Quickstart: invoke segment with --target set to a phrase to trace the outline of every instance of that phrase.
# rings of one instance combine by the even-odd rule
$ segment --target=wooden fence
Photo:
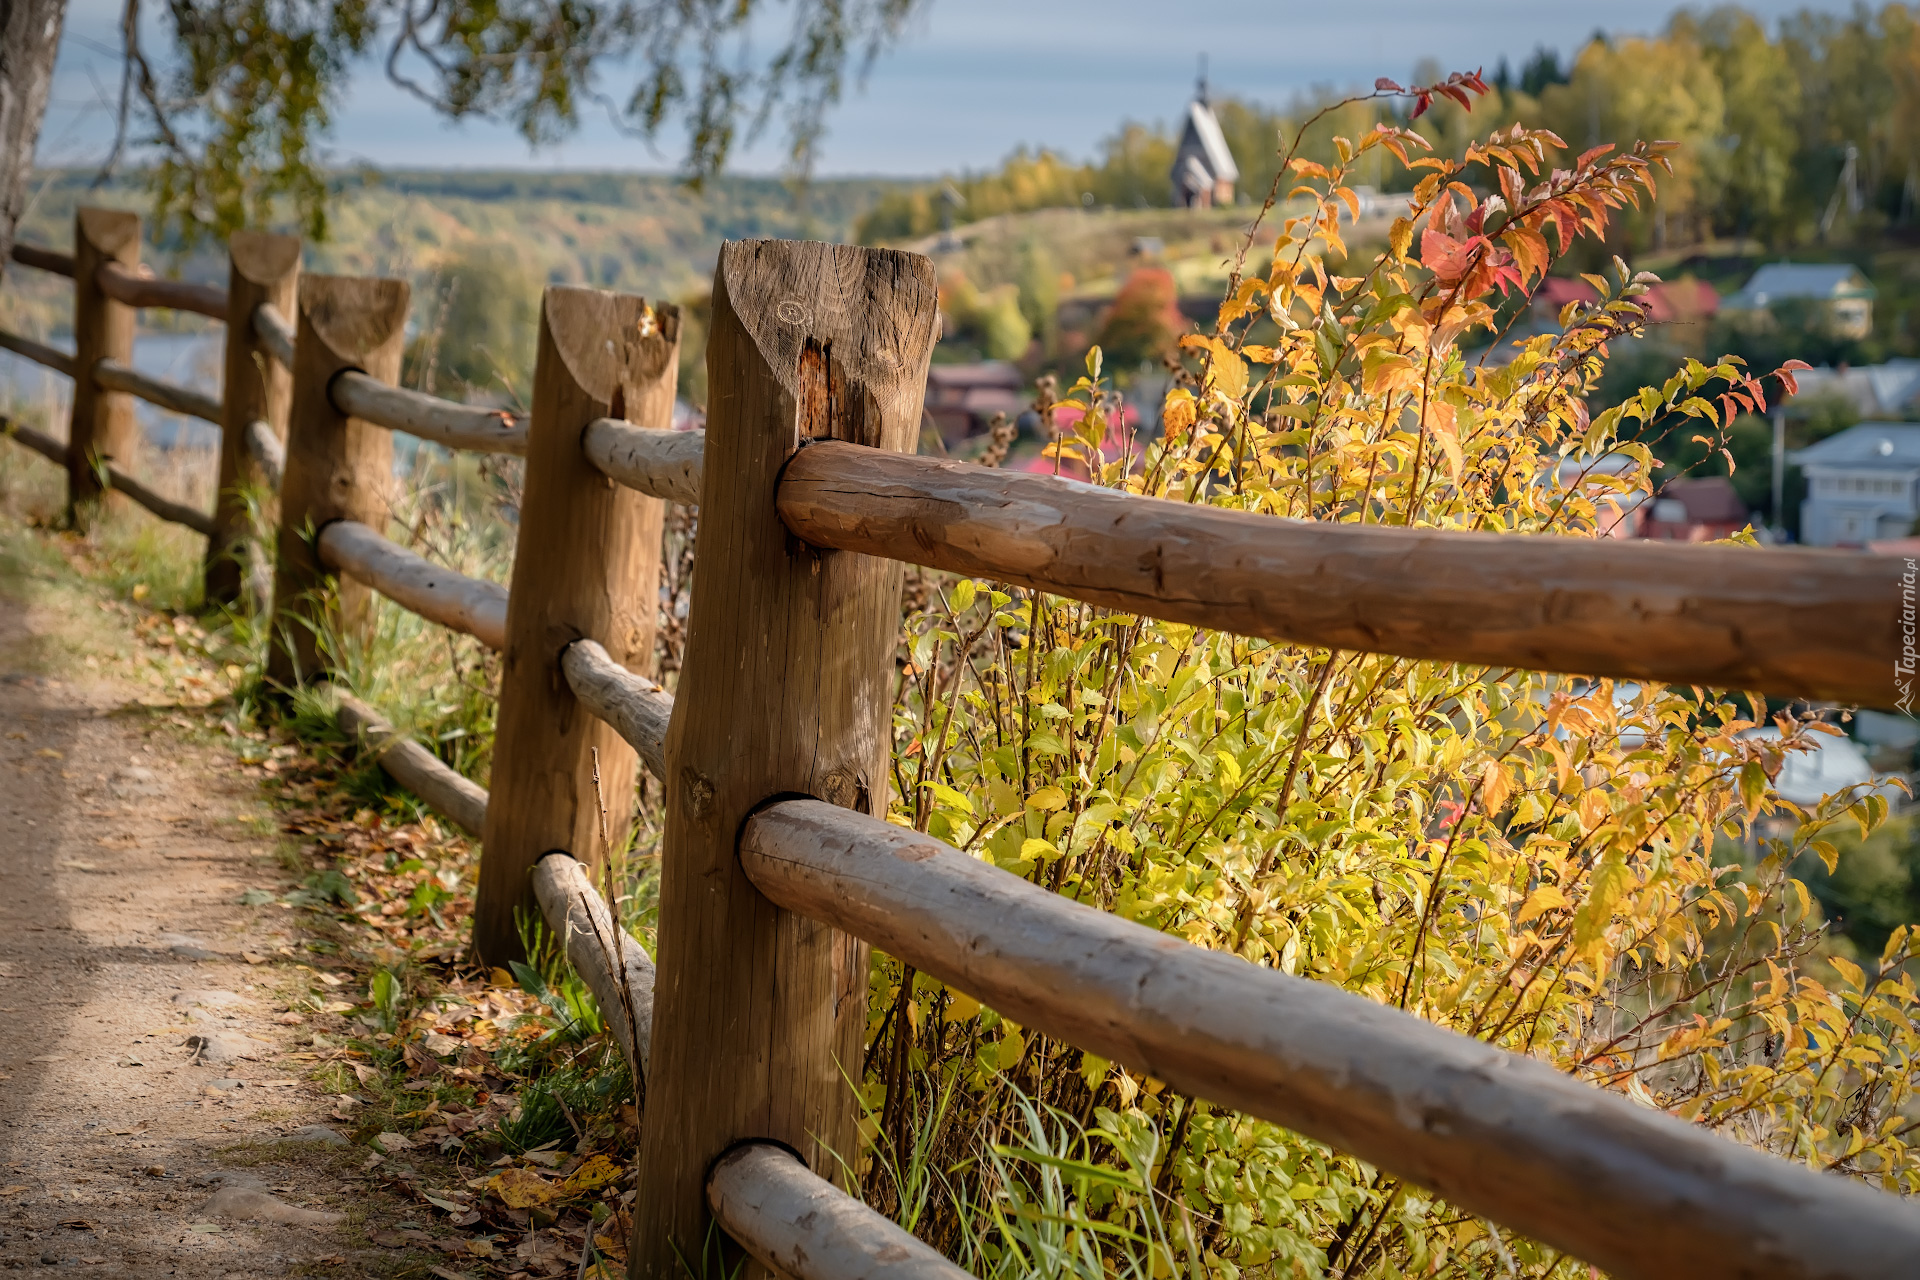
[[[1914,1274],[1920,1214],[1910,1202],[1756,1152],[1510,1053],[1331,987],[1211,952],[1055,896],[925,835],[884,822],[892,667],[904,561],[1012,582],[1139,614],[1294,642],[1445,661],[1698,684],[1885,706],[1899,649],[1900,561],[1856,554],[1467,534],[1283,521],[912,456],[938,306],[931,263],[903,252],[772,241],[727,244],[715,273],[706,433],[670,432],[680,322],[674,309],[611,293],[552,286],[543,297],[532,413],[525,421],[396,389],[408,289],[398,281],[297,275],[297,243],[275,236],[236,237],[228,293],[141,278],[131,215],[81,211],[74,257],[21,246],[16,261],[75,277],[75,354],[0,334],[1,344],[77,379],[70,444],[18,429],[17,437],[67,465],[76,513],[108,482],[161,516],[230,537],[229,479],[265,473],[285,424],[271,675],[287,683],[325,678],[313,625],[360,626],[372,591],[504,653],[491,795],[345,697],[340,714],[392,774],[484,843],[473,948],[491,963],[516,955],[515,909],[538,906],[595,992],[645,1091],[632,1275],[667,1280],[700,1248],[712,1220],[763,1264],[795,1278],[956,1276],[959,1270],[834,1186],[835,1155],[856,1150],[855,1102],[841,1073],[863,1050],[869,946],[876,946],[1031,1027],[1223,1105],[1314,1136],[1490,1218],[1623,1276],[1877,1277]],[[385,539],[392,431],[527,459],[511,588],[437,568]],[[224,428],[220,503],[210,518],[158,500],[123,472],[127,394],[201,411]],[[657,959],[649,962],[592,887],[604,798],[613,830],[629,821],[638,767],[662,780],[666,810]],[[221,401],[128,375],[133,306],[188,308],[228,320],[227,384]],[[700,504],[699,575],[675,694],[650,681],[664,501]]]

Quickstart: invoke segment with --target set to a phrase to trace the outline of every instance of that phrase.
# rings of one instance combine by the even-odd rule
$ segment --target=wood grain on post
[[[389,383],[399,376],[410,288],[402,280],[309,275],[300,281],[286,468],[282,486],[268,671],[268,679],[285,688],[316,677],[322,666],[315,628],[334,624],[349,631],[366,627],[371,606],[371,589],[350,579],[338,582],[336,613],[330,618],[321,600],[329,578],[313,540],[322,526],[336,519],[354,520],[376,529],[386,528],[393,485],[391,437],[386,431],[338,412],[327,393],[330,381],[343,369],[356,369]]]
[[[553,285],[543,297],[524,485],[508,610],[492,773],[493,796],[479,874],[473,933],[474,954],[492,966],[523,958],[514,910],[534,905],[529,872],[545,853],[561,849],[595,869],[606,857],[605,837],[621,842],[631,821],[638,757],[615,730],[579,705],[559,665],[563,648],[582,637],[598,640],[619,665],[644,676],[652,671],[664,509],[661,502],[609,482],[583,456],[580,437],[589,423],[610,414],[627,417],[641,428],[670,429],[678,365],[679,315],[673,307],[652,308],[640,297]]]
[[[292,370],[274,358],[254,327],[253,318],[258,307],[269,304],[285,315],[294,311],[302,247],[299,237],[240,230],[229,239],[229,280],[226,295],[222,436],[214,515],[216,532],[208,547],[203,576],[205,598],[211,603],[236,604],[244,591],[244,547],[250,533],[246,489],[275,487],[248,438],[256,423],[262,423],[278,443],[285,436],[292,393]]]
[[[740,856],[755,885],[794,911],[836,924],[1027,1026],[1161,1080],[1187,1094],[1292,1128],[1620,1277],[1725,1279],[1908,1276],[1920,1254],[1920,1207],[1852,1180],[1775,1158],[1512,1053],[1353,993],[1203,948],[1051,893],[926,835],[809,800],[768,805],[745,825]]]
[[[107,296],[98,283],[99,268],[111,262],[132,269],[139,261],[140,221],[136,213],[81,207],[75,214],[74,387],[68,449],[68,519],[83,528],[106,494],[97,466],[104,461],[129,470],[138,434],[133,402],[125,393],[96,386],[93,367],[103,359],[131,365],[136,319],[136,310]]]
[[[781,516],[795,535],[814,545],[854,550],[1042,589],[1118,610],[1245,635],[1410,658],[1675,683],[1889,707],[1897,698],[1901,559],[1840,551],[1716,546],[1558,536],[1476,533],[1295,520],[1126,494],[1076,482],[923,457],[877,458],[840,445],[804,450],[787,472],[778,497]]]
[[[867,948],[852,937],[779,909],[754,890],[741,869],[735,845],[743,819],[770,796],[802,793],[873,815],[886,805],[891,659],[899,622],[900,566],[861,555],[816,554],[785,532],[774,507],[779,472],[805,440],[832,437],[880,450],[907,451],[915,444],[937,316],[936,276],[927,258],[904,252],[796,242],[750,241],[724,245],[716,268],[708,362],[711,397],[701,495],[700,577],[667,745],[666,820],[657,953],[656,1031],[636,1201],[631,1276],[670,1280],[704,1245],[709,1221],[703,1186],[712,1161],[740,1140],[769,1139],[788,1146],[818,1171],[838,1169],[831,1151],[853,1161],[857,1142],[854,1100],[844,1073],[859,1075],[865,1027]]]

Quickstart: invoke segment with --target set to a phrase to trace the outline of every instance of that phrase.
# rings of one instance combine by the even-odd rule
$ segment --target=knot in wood
[[[683,800],[691,817],[697,821],[704,822],[711,814],[715,789],[711,781],[692,767],[682,767],[681,782]]]
[[[868,812],[869,790],[865,778],[856,770],[843,764],[829,772],[822,781],[821,798],[833,805],[862,812]]]

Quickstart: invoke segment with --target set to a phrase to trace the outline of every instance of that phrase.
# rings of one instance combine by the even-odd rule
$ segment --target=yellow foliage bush
[[[1305,648],[1162,623],[988,582],[927,579],[901,661],[894,817],[1045,887],[1194,942],[1394,1005],[1792,1160],[1847,1173],[1899,1194],[1920,1190],[1914,930],[1897,929],[1875,966],[1814,959],[1823,924],[1788,867],[1843,823],[1870,829],[1886,814],[1881,797],[1844,794],[1804,811],[1771,790],[1784,755],[1832,728],[1743,696]],[[1099,379],[1097,351],[1068,401],[1086,412],[1050,449],[1109,487],[1291,518],[1557,537],[1600,537],[1625,496],[1648,490],[1653,459],[1622,428],[1677,415],[1714,437],[1766,390],[1736,363],[1689,364],[1666,385],[1594,418],[1583,403],[1613,341],[1642,329],[1648,276],[1591,277],[1603,296],[1562,313],[1562,332],[1528,338],[1505,364],[1463,357],[1460,339],[1493,324],[1500,296],[1535,285],[1553,261],[1653,191],[1667,148],[1602,149],[1555,168],[1559,138],[1515,125],[1452,160],[1421,157],[1418,134],[1384,125],[1337,146],[1335,164],[1292,160],[1267,204],[1306,199],[1312,208],[1284,221],[1270,261],[1249,265],[1251,232],[1213,332],[1186,340],[1193,365],[1167,404],[1165,436],[1137,452],[1110,443],[1117,398]],[[940,1246],[989,1262],[1005,1225],[980,1234],[980,1212],[1021,1201],[1001,1157],[1034,1108],[1088,1134],[1080,1158],[1124,1171],[1146,1150],[1139,1179],[1082,1178],[1051,1211],[1076,1224],[1134,1222],[1147,1181],[1174,1230],[1153,1268],[1232,1275],[1585,1274],[1584,1267],[1300,1135],[1209,1106],[1004,1020],[960,994],[884,960],[875,963],[868,1068],[865,1191]],[[1372,261],[1350,259],[1340,235],[1352,174],[1387,154],[1417,177],[1412,206]],[[908,1194],[906,1166],[937,1171],[941,1195]],[[1747,850],[1738,862],[1714,860],[1717,834]]]

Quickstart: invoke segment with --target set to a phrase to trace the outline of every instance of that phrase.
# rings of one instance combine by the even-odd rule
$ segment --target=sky
[[[1084,158],[1123,120],[1170,121],[1192,93],[1198,59],[1205,54],[1214,92],[1277,105],[1314,85],[1357,86],[1383,75],[1405,80],[1419,61],[1431,57],[1448,70],[1493,69],[1503,55],[1517,69],[1538,46],[1559,50],[1564,60],[1594,32],[1597,7],[1560,0],[1366,0],[1362,3],[1290,0],[933,0],[926,13],[831,115],[816,172],[821,176],[867,174],[913,176],[992,167],[1019,145],[1039,145]],[[483,122],[449,123],[387,81],[377,60],[356,68],[329,142],[334,163],[377,167],[670,170],[678,160],[679,137],[669,132],[657,153],[593,116],[564,144],[534,152],[506,127]],[[109,148],[119,67],[119,0],[72,0],[38,158],[43,165],[96,162]],[[1656,0],[1608,0],[1605,25],[1614,34],[1654,33],[1676,6]],[[778,132],[734,154],[736,172],[776,173],[785,157]],[[1851,0],[1748,0],[1744,7],[1767,22],[1800,8],[1845,12]],[[156,26],[147,42],[164,49],[165,33]]]

